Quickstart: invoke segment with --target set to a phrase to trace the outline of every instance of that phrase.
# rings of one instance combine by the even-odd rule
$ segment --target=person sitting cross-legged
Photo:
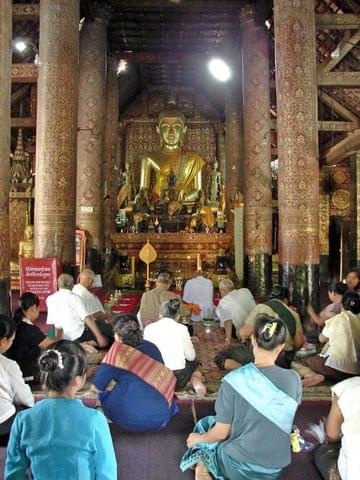
[[[92,389],[98,392],[101,405],[106,416],[126,430],[141,432],[161,429],[168,424],[172,416],[178,412],[178,408],[174,398],[176,379],[172,371],[165,367],[161,354],[157,347],[152,343],[144,341],[136,315],[132,314],[122,314],[117,317],[114,325],[115,341],[107,354],[102,361],[100,367],[92,381],[93,385]],[[117,382],[109,392],[106,389],[111,381]]]
[[[325,423],[326,442],[318,446],[314,452],[314,461],[324,480],[356,480],[359,478],[360,466],[360,377],[355,377],[338,383],[332,387],[332,391],[333,395],[331,408]]]
[[[160,351],[166,366],[173,371],[177,379],[176,390],[181,390],[190,382],[196,393],[204,395],[207,389],[203,383],[203,376],[199,369],[199,363],[196,359],[196,353],[192,343],[190,335],[186,326],[179,323],[181,302],[179,298],[173,298],[168,301],[163,303],[160,308],[160,319],[155,322],[148,325],[144,331],[144,339],[156,345]]]
[[[301,401],[301,385],[300,378],[294,370],[284,370],[274,363],[284,347],[286,338],[286,326],[281,320],[264,315],[257,319],[251,339],[254,351],[254,363],[250,363],[227,374],[223,379],[215,404],[216,416],[205,417],[199,421],[187,439],[188,450],[181,461],[180,467],[182,471],[195,466],[195,480],[210,480],[211,478],[233,480],[275,480],[281,476],[283,468],[291,463],[290,436],[294,418],[298,405]]]
[[[319,337],[320,342],[326,344],[321,353],[321,354],[306,358],[301,362],[306,366],[297,368],[303,379],[303,386],[307,387],[316,385],[326,381],[335,383],[360,374],[360,294],[354,290],[350,290],[344,293],[342,304],[342,312],[327,320],[323,329]]]
[[[54,325],[57,333],[57,339],[61,338],[79,343],[86,342],[94,342],[99,348],[105,348],[110,343],[111,339],[107,335],[109,324],[106,324],[106,331],[102,331],[102,323],[106,323],[99,319],[95,319],[87,309],[83,299],[78,295],[72,292],[74,284],[74,280],[72,276],[67,274],[61,274],[58,279],[58,284],[59,290],[47,297],[46,302],[48,310],[47,323]]]
[[[270,300],[264,303],[257,305],[251,312],[240,327],[238,333],[241,341],[233,346],[223,350],[218,353],[215,358],[215,363],[221,368],[227,370],[232,370],[240,366],[253,361],[253,353],[250,338],[254,331],[256,320],[258,316],[264,314],[282,319],[286,325],[287,329],[287,334],[284,349],[276,360],[276,364],[283,368],[291,368],[291,363],[297,350],[303,345],[305,339],[303,333],[302,325],[298,314],[288,306],[289,300],[289,291],[287,287],[280,285],[274,286],[270,294]]]

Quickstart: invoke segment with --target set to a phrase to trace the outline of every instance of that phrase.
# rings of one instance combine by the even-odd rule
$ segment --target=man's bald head
[[[58,284],[58,288],[61,289],[65,289],[72,290],[72,289],[74,285],[74,279],[71,275],[67,274],[61,274],[58,278],[57,282]]]
[[[79,283],[86,288],[91,288],[92,285],[94,280],[95,274],[92,270],[88,269],[83,269],[79,276]]]

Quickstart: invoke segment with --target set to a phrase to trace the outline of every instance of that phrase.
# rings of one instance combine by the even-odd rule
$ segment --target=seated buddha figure
[[[24,238],[20,240],[19,245],[19,258],[34,258],[34,234],[33,225],[28,225],[25,227],[24,234]]]
[[[181,200],[187,202],[191,202],[195,201],[201,188],[201,171],[205,164],[204,159],[197,152],[185,151],[182,147],[183,139],[187,129],[184,116],[175,108],[175,102],[173,101],[168,103],[168,108],[159,114],[156,130],[161,140],[161,149],[154,151],[145,153],[141,160],[141,167],[140,188],[147,188],[150,192],[150,187],[152,174],[155,174],[154,185],[149,197],[156,202],[161,196],[162,191],[166,190],[168,186],[168,178],[171,170],[176,178],[177,200]]]

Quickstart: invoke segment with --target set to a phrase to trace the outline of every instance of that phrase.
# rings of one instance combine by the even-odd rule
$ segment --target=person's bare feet
[[[320,384],[324,382],[325,379],[323,375],[311,373],[312,374],[305,374],[305,375],[302,380],[302,386],[306,388],[307,387],[315,386]]]
[[[200,462],[200,463],[197,464],[195,470],[195,480],[211,480],[212,478],[210,474],[204,464]]]
[[[206,387],[201,379],[197,376],[193,376],[190,381],[193,388],[195,392],[199,395],[206,395]]]

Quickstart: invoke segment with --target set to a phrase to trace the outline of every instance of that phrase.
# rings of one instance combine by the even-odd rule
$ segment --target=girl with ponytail
[[[17,325],[16,330],[16,336],[12,346],[7,353],[8,357],[16,361],[19,365],[27,382],[32,383],[39,383],[39,371],[37,363],[42,350],[47,348],[55,341],[44,334],[35,323],[39,316],[39,306],[40,302],[38,296],[30,292],[26,292],[19,298],[19,306],[16,310],[13,319]]]

